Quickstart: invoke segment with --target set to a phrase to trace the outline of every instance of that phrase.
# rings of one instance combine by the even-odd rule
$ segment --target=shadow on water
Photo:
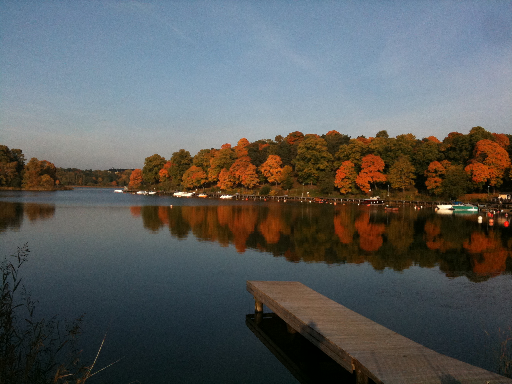
[[[291,332],[287,324],[274,313],[265,313],[246,314],[246,325],[258,338],[290,372],[300,383],[344,383],[349,384],[356,383],[355,375],[349,372],[320,350],[303,336],[299,333],[295,332]]]

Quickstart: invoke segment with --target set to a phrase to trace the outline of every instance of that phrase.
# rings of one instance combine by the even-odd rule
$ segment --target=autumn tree
[[[22,174],[25,164],[25,159],[21,149],[10,149],[4,145],[0,145],[0,187],[9,187],[20,188],[22,184]]]
[[[147,157],[145,161],[144,165],[142,169],[142,173],[144,182],[149,185],[153,185],[158,183],[160,178],[159,172],[163,167],[166,162],[165,158],[157,154]]]
[[[295,160],[295,169],[301,183],[317,184],[321,173],[325,171],[330,171],[332,167],[332,155],[328,152],[326,141],[317,135],[306,135],[304,139],[299,143],[297,151],[297,156]]]
[[[134,170],[133,170],[130,176],[130,181],[128,187],[131,189],[138,189],[141,185],[143,181],[143,173],[141,169],[136,169]]]
[[[293,168],[289,165],[285,165],[282,169],[281,176],[280,174],[279,184],[280,182],[282,188],[287,190],[292,188],[293,186]]]
[[[384,170],[385,164],[383,160],[378,156],[370,154],[363,157],[361,166],[361,170],[356,178],[356,184],[364,193],[368,193],[371,189],[371,183],[375,184],[386,181],[386,176],[381,172]]]
[[[22,185],[24,189],[52,189],[58,180],[56,174],[57,170],[54,164],[48,161],[44,160],[40,161],[36,158],[31,158],[25,167]]]
[[[233,187],[234,182],[231,173],[225,168],[223,168],[219,173],[217,185],[220,189],[225,190]]]
[[[211,149],[202,149],[193,157],[192,162],[192,164],[203,169],[203,171],[207,173],[210,167],[210,161],[213,156],[214,156],[215,152],[215,150]]]
[[[258,183],[258,176],[256,172],[256,168],[250,161],[250,156],[242,156],[236,160],[230,167],[229,171],[233,185],[242,184],[244,187],[251,188]]]
[[[436,161],[431,162],[428,167],[425,173],[426,178],[425,185],[429,191],[431,191],[435,195],[441,195],[443,192],[442,185],[447,168],[451,164],[446,160],[442,162]]]
[[[184,172],[182,179],[182,185],[186,188],[196,188],[201,186],[207,182],[207,175],[202,168],[194,165]]]
[[[393,164],[390,168],[388,173],[387,178],[392,188],[395,189],[401,188],[402,191],[413,186],[415,177],[415,169],[411,163],[408,156],[402,155]]]
[[[283,169],[281,167],[282,163],[281,158],[277,155],[269,155],[267,159],[259,168],[260,172],[265,176],[270,183],[275,183],[276,185],[280,182],[281,174]]]
[[[234,162],[236,156],[234,152],[231,148],[224,145],[224,147],[219,150],[215,151],[212,158],[210,160],[210,166],[208,172],[208,179],[210,182],[214,182],[218,180],[220,173],[223,169],[229,170],[229,169]]]
[[[357,175],[354,164],[348,160],[344,161],[336,172],[335,179],[334,183],[336,187],[340,189],[340,193],[345,194],[353,192],[355,187],[355,182]]]
[[[511,164],[509,155],[505,149],[495,142],[487,139],[484,139],[477,142],[475,146],[473,163],[479,163],[485,165],[488,170],[488,181],[491,186],[499,186],[502,184],[505,171]]]

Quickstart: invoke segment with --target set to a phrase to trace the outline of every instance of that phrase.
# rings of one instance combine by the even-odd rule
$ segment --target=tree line
[[[416,190],[440,197],[455,198],[465,193],[487,191],[491,188],[510,187],[512,176],[511,162],[512,150],[511,141],[512,135],[492,133],[479,126],[471,129],[468,134],[452,132],[440,142],[434,135],[418,140],[412,133],[390,137],[386,131],[379,131],[375,137],[367,138],[363,136],[352,138],[333,130],[324,135],[306,134],[296,131],[284,137],[278,136],[273,140],[267,139],[250,142],[243,137],[236,145],[225,144],[218,149],[202,149],[194,156],[184,149],[174,152],[168,160],[157,154],[147,157],[143,167],[131,173],[129,185],[132,189],[147,188],[167,190],[209,188],[228,190],[243,188],[250,190],[267,185],[277,190],[287,190],[305,185],[314,186],[323,194],[367,194],[378,189],[391,189],[397,191]]]
[[[219,148],[202,149],[193,156],[185,148],[173,153],[169,159],[157,154],[147,157],[142,168],[117,172],[57,168],[50,162],[33,158],[26,164],[21,150],[0,146],[0,187],[44,189],[68,185],[128,186],[132,189],[151,189],[169,191],[180,189],[208,188],[212,190],[232,190],[241,188],[276,193],[307,185],[316,188],[321,194],[367,194],[380,189],[398,191],[412,190],[430,194],[437,197],[454,198],[469,192],[495,192],[497,188],[512,188],[512,170],[511,166],[512,148],[510,134],[492,133],[479,126],[471,129],[468,135],[452,131],[442,141],[433,136],[420,139],[411,134],[406,134],[390,137],[386,131],[380,131],[373,137],[351,137],[333,130],[323,135],[307,134],[297,131],[289,133],[286,137],[279,135],[273,140],[265,139],[250,142],[244,138],[240,139],[235,146],[226,143]]]

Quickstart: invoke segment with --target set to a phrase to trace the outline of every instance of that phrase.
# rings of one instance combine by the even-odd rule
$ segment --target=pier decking
[[[247,281],[247,290],[255,297],[256,312],[262,312],[265,305],[288,324],[293,330],[300,333],[316,346],[350,372],[356,372],[358,383],[365,383],[370,379],[376,383],[411,384],[415,383],[436,384],[499,384],[512,384],[512,380],[499,375],[438,353],[395,332],[329,299],[299,282],[263,281]]]

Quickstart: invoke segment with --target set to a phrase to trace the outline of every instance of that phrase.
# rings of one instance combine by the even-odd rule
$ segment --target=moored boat
[[[223,199],[232,199],[233,197],[233,195],[221,195],[220,198]]]
[[[456,204],[458,205],[453,205],[452,210],[455,212],[476,212],[478,211],[478,207],[474,205],[470,204]]]
[[[376,196],[363,200],[361,203],[361,205],[365,205],[369,206],[374,205],[384,205],[385,201],[378,196]]]

